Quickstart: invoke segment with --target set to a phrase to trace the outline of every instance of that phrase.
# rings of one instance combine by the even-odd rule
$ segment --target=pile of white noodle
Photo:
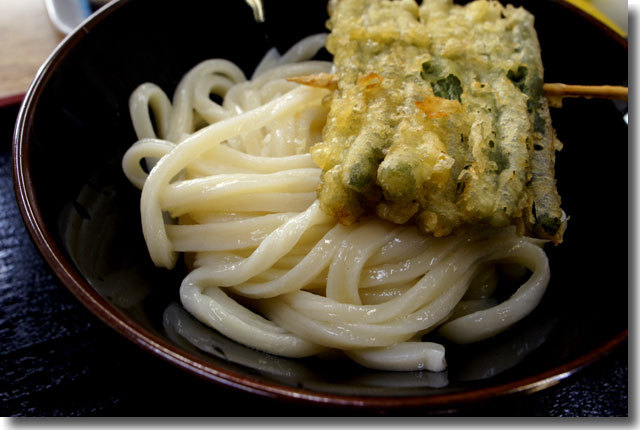
[[[249,81],[235,64],[219,59],[200,62],[182,78],[171,101],[157,85],[146,83],[137,88],[130,98],[131,117],[139,140],[125,153],[122,166],[129,180],[141,190],[141,213],[143,232],[152,261],[159,267],[173,268],[182,251],[191,270],[180,286],[181,303],[194,317],[239,343],[268,353],[289,357],[303,357],[338,348],[356,362],[375,369],[440,371],[446,368],[443,345],[421,341],[422,335],[438,327],[441,335],[456,343],[479,341],[500,332],[528,314],[540,301],[549,279],[548,262],[539,242],[517,236],[513,229],[477,231],[464,236],[437,238],[421,236],[412,225],[399,226],[371,217],[351,226],[343,226],[322,212],[315,196],[321,172],[310,157],[309,147],[320,141],[327,110],[321,103],[328,91],[287,82],[288,77],[331,71],[332,63],[310,60],[324,44],[324,34],[303,39],[281,57],[275,49],[268,52]],[[490,297],[496,282],[495,263],[518,263],[533,273],[506,302],[498,303]],[[222,105],[211,100],[210,93],[223,97]],[[151,169],[148,176],[141,162]]]

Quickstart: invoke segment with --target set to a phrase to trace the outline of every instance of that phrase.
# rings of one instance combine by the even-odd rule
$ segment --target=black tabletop
[[[328,410],[284,403],[221,387],[186,373],[139,348],[108,327],[82,306],[60,282],[39,255],[22,222],[14,197],[11,168],[11,137],[18,106],[0,108],[0,415],[6,416],[320,416],[359,415],[358,411]],[[457,415],[476,416],[628,416],[628,349],[626,343],[610,355],[566,379],[556,386],[533,394],[504,399],[489,407],[457,411]]]

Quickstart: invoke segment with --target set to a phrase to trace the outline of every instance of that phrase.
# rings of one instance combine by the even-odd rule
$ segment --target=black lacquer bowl
[[[317,359],[294,360],[275,357],[238,345],[195,321],[179,306],[178,287],[183,273],[156,269],[148,257],[139,226],[139,192],[127,182],[120,169],[121,156],[136,139],[128,115],[128,96],[139,83],[154,82],[171,94],[182,74],[199,61],[210,58],[230,58],[249,74],[267,49],[274,45],[282,52],[305,35],[325,31],[326,11],[324,2],[264,2],[266,21],[258,24],[246,2],[121,0],[110,4],[68,37],[43,66],[27,94],[18,119],[14,143],[14,167],[16,196],[25,222],[40,252],[64,284],[98,317],[133,342],[176,365],[213,382],[283,400],[379,410],[421,406],[422,410],[450,410],[519,393],[526,393],[550,386],[601,357],[627,340],[628,314],[628,285],[627,160],[619,155],[627,152],[626,104],[603,100],[566,100],[563,109],[552,109],[553,124],[565,146],[557,158],[557,184],[570,220],[563,245],[548,248],[553,277],[542,303],[531,315],[500,336],[473,346],[447,345],[449,371],[437,374],[425,372],[394,373],[369,371],[349,362]],[[564,2],[534,0],[522,3],[535,15],[548,82],[627,85],[627,41]]]

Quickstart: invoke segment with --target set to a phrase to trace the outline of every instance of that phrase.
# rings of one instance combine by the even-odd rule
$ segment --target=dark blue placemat
[[[328,410],[279,402],[221,387],[186,373],[140,349],[110,329],[84,308],[58,280],[39,255],[23,225],[14,197],[11,168],[11,137],[18,107],[14,106],[0,110],[0,416],[300,416],[361,415],[362,411]],[[455,412],[467,416],[628,416],[628,359],[626,342],[623,347],[554,387],[534,394],[500,400],[494,404]],[[418,415],[427,411],[398,411],[402,415]]]

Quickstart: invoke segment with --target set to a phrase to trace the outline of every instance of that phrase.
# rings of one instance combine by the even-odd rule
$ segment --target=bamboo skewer
[[[294,82],[299,84],[318,88],[322,88],[327,89],[332,91],[337,88],[338,78],[335,74],[327,73],[315,73],[317,74],[306,75],[300,76],[290,77],[286,79],[287,81]]]
[[[621,86],[599,85],[601,86],[569,85],[561,83],[545,83],[543,86],[543,93],[548,99],[551,106],[556,107],[561,107],[563,98],[568,97],[599,98],[628,101],[628,88]]]
[[[566,97],[603,98],[628,101],[628,88],[621,86],[599,85],[601,86],[569,85],[561,83],[544,83],[543,90],[545,96],[557,97],[555,96]]]
[[[561,106],[563,97],[601,98],[628,101],[628,88],[623,86],[597,85],[590,86],[584,85],[571,85],[560,83],[545,83],[543,87],[543,92],[553,106]],[[291,77],[286,80],[304,85],[332,90],[336,89],[338,80],[336,75],[328,73],[317,73],[319,74]]]

